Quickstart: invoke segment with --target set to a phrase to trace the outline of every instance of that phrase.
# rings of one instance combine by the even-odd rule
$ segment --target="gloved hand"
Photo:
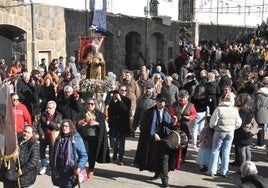
[[[77,91],[74,90],[73,92],[73,96],[75,100],[78,100],[79,99],[79,95]]]

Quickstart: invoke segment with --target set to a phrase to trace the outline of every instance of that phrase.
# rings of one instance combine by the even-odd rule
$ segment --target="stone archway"
[[[6,64],[10,67],[12,64],[13,60],[18,59],[22,62],[26,61],[26,54],[27,50],[26,39],[26,32],[20,28],[17,27],[12,25],[4,24],[0,24],[0,41],[1,39],[0,48],[0,58],[4,58],[6,62]]]
[[[143,53],[141,49],[142,49],[142,38],[140,34],[136,32],[131,32],[126,35],[125,44],[126,55],[125,56],[125,64],[128,70],[138,70],[141,65],[145,64],[145,61]]]

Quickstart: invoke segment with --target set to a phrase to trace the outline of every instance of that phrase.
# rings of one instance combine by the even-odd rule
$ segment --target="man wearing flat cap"
[[[156,98],[156,105],[152,107],[144,112],[144,127],[143,132],[150,138],[146,145],[144,149],[143,147],[144,159],[146,160],[140,161],[139,165],[143,165],[143,169],[155,172],[155,176],[150,180],[155,180],[161,178],[163,188],[164,187],[168,187],[168,174],[169,170],[174,170],[175,168],[174,162],[175,158],[175,152],[170,150],[162,139],[166,139],[171,130],[176,128],[177,118],[172,116],[171,115],[165,105],[167,99],[160,94],[158,94]],[[140,152],[138,150],[142,148],[138,148],[136,153]]]
[[[139,126],[140,130],[140,135],[135,157],[134,164],[135,166],[141,170],[145,170],[144,161],[145,158],[144,153],[147,148],[147,144],[150,140],[150,131],[151,125],[148,125],[145,120],[145,111],[155,106],[156,92],[155,94],[154,88],[154,84],[149,82],[145,84],[146,89],[145,93],[140,96],[137,101],[137,104],[133,121],[133,128],[136,130]]]
[[[144,94],[143,94],[138,98],[135,112],[133,122],[133,128],[136,129],[139,125],[143,126],[143,122],[142,124],[144,112],[155,105],[156,93],[154,90],[154,84],[151,82],[149,82],[145,84],[146,90]],[[142,129],[142,127],[139,128]]]

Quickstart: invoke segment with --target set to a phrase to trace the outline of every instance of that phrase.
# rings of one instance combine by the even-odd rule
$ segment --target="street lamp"
[[[86,16],[85,21],[86,19],[86,25],[85,23],[86,27],[86,36],[90,35],[89,34],[89,0],[85,0],[85,8],[86,12],[85,10],[86,15],[84,16]]]
[[[217,24],[216,27],[216,37],[218,43],[219,41],[219,39],[218,26],[219,28],[218,23],[219,9],[219,0],[217,0],[217,10],[216,23]]]
[[[149,25],[148,21],[149,11],[149,0],[147,0],[147,3],[145,7],[144,8],[144,13],[146,17],[144,18],[146,19],[145,22],[145,61],[146,59],[145,63],[147,66],[148,58],[148,29]]]

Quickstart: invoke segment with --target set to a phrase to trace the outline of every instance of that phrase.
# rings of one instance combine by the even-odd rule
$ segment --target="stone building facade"
[[[36,66],[38,61],[43,57],[45,57],[49,60],[56,57],[62,56],[66,56],[66,36],[64,10],[63,8],[59,7],[44,6],[39,4],[24,4],[20,1],[11,1],[5,0],[1,2],[3,7],[0,10],[0,33],[2,42],[0,45],[1,51],[0,57],[5,58],[8,65],[12,65],[12,60],[17,59],[25,60],[29,69],[31,69]],[[11,46],[5,53],[1,53],[6,46]]]
[[[13,59],[18,58],[26,61],[27,67],[31,69],[37,66],[41,58],[45,57],[49,61],[60,56],[66,57],[66,62],[71,55],[78,57],[79,41],[79,37],[85,37],[88,33],[88,25],[87,20],[90,24],[92,15],[85,11],[81,11],[54,6],[50,6],[41,4],[23,4],[22,1],[15,1],[5,0],[0,2],[1,7],[0,10],[0,57],[5,58],[10,66]],[[107,14],[107,31],[101,50],[106,61],[107,71],[111,71],[115,73],[119,76],[122,69],[127,68],[133,70],[138,69],[139,65],[145,62],[149,64],[161,59],[166,64],[170,58],[176,58],[179,47],[178,41],[182,38],[181,28],[185,28],[192,35],[188,40],[196,43],[198,38],[212,37],[206,34],[212,29],[205,26],[200,26],[195,23],[190,22],[184,23],[172,21],[168,22],[163,17],[143,18],[131,17],[119,14]],[[228,32],[228,36],[230,40],[237,35],[233,32]],[[225,39],[224,30],[226,28],[221,28],[221,33],[220,38]],[[242,32],[245,28],[239,28],[241,30]]]

